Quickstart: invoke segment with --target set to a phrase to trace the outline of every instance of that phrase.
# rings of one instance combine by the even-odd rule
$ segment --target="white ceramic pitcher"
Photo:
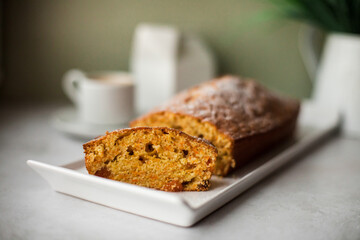
[[[316,33],[314,29],[308,28],[303,31],[303,38],[300,47],[303,56],[308,70],[315,80],[313,94],[313,100],[319,104],[323,104],[338,109],[343,118],[342,129],[345,135],[360,138],[360,35],[337,33],[331,33],[327,35],[321,59],[317,59],[316,56],[313,42],[313,38]]]
[[[176,93],[192,86],[211,79],[216,75],[216,65],[212,54],[210,50],[203,42],[200,38],[193,35],[184,33],[175,27],[162,25],[142,23],[138,26],[135,31],[133,42],[131,58],[131,70],[135,77],[136,83],[136,105],[138,113],[143,113],[171,98]]]

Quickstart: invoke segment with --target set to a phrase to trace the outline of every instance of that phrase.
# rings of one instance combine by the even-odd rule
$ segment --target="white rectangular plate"
[[[155,190],[134,185],[110,180],[87,174],[83,160],[63,166],[55,166],[31,160],[27,160],[27,164],[47,180],[54,190],[63,193],[124,211],[165,222],[186,227],[192,225],[229,201],[253,185],[296,157],[299,153],[303,152],[315,143],[334,131],[339,126],[339,116],[337,112],[308,103],[303,103],[297,131],[293,140],[256,159],[246,166],[236,171],[228,177],[222,178],[213,176],[211,180],[212,185],[209,191],[203,192],[188,192],[172,193]]]

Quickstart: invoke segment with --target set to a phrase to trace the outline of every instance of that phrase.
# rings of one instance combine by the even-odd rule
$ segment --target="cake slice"
[[[190,135],[206,139],[212,143],[218,150],[218,155],[215,168],[215,174],[225,176],[233,169],[243,165],[275,144],[291,136],[295,128],[300,106],[298,101],[273,94],[254,80],[241,78],[233,76],[224,76],[224,77],[207,82],[180,93],[168,102],[132,122],[130,126],[164,126],[181,130]]]
[[[107,132],[106,135],[93,140],[83,145],[85,153],[85,162],[88,173],[97,176],[147,187],[167,191],[201,191],[208,190],[210,186],[209,180],[213,172],[217,155],[216,148],[204,140],[190,136],[178,130],[164,127],[139,127],[135,128],[123,129],[111,132]]]

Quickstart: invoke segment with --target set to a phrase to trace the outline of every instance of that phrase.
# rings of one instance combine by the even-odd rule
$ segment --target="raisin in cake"
[[[217,151],[215,147],[202,139],[193,137],[178,130],[164,127],[159,128],[139,127],[137,128],[116,130],[83,145],[85,152],[85,161],[88,172],[93,175],[166,191],[199,191],[208,190],[210,185],[209,180],[213,172],[217,155]]]
[[[132,122],[130,126],[164,126],[181,130],[191,135],[206,139],[212,143],[218,150],[218,155],[215,168],[215,174],[225,176],[234,168],[242,165],[274,144],[290,136],[294,130],[300,106],[298,101],[274,95],[255,81],[232,76],[225,76],[202,84],[180,93],[168,102]]]

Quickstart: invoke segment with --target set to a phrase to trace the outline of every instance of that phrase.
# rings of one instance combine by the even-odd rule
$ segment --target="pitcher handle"
[[[299,51],[310,79],[314,82],[316,78],[317,71],[320,59],[318,54],[317,53],[317,47],[315,43],[315,41],[317,37],[317,31],[314,27],[307,25],[305,25],[300,28],[299,35],[299,39],[298,43]]]

